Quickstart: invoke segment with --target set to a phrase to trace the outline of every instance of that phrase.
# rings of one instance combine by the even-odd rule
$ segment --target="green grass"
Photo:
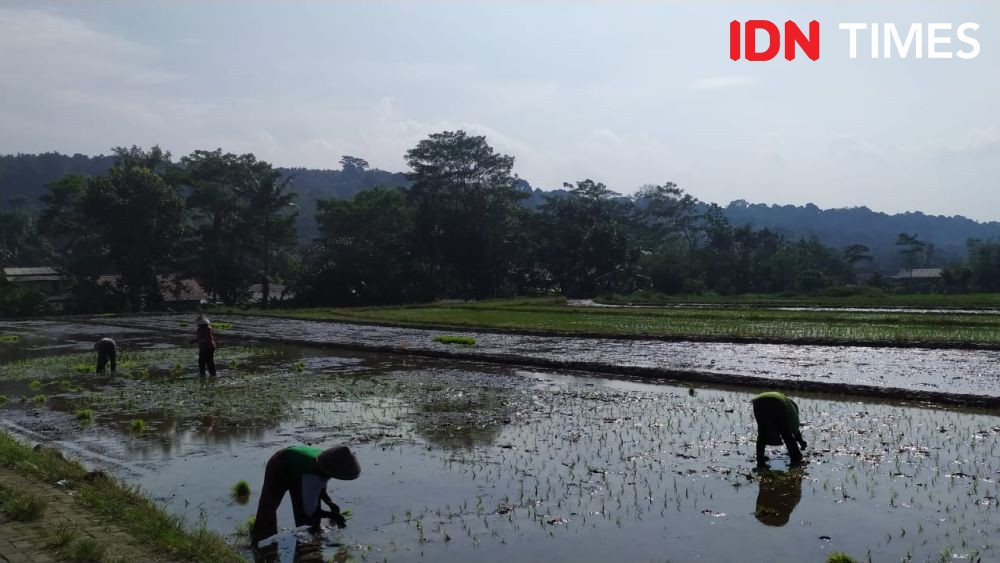
[[[16,492],[0,484],[0,502],[2,506],[3,513],[10,519],[15,521],[26,522],[37,520],[41,517],[47,506],[47,502],[43,499],[37,496],[27,492]]]
[[[78,538],[70,544],[66,550],[68,558],[75,563],[100,563],[104,558],[106,548],[94,539],[89,537]]]
[[[1000,314],[988,314],[832,311],[826,310],[783,310],[747,307],[706,308],[700,307],[645,308],[611,307],[595,308],[567,306],[562,298],[497,300],[460,304],[436,304],[396,307],[282,309],[259,310],[253,314],[284,316],[307,319],[382,323],[393,325],[490,329],[529,332],[685,339],[872,344],[912,344],[1000,346]]]
[[[64,479],[69,480],[75,488],[74,495],[67,498],[67,502],[75,502],[101,519],[114,523],[167,559],[217,562],[242,561],[240,557],[219,535],[201,528],[188,531],[182,518],[170,515],[162,508],[140,494],[137,489],[106,478],[88,478],[86,469],[74,462],[66,460],[48,451],[34,449],[17,441],[5,432],[0,432],[0,463],[21,473],[46,482],[53,482]],[[78,550],[81,555],[89,546],[74,547],[75,540],[66,533],[63,538],[71,553]]]
[[[476,342],[474,338],[465,336],[456,336],[443,335],[434,337],[433,341],[445,344],[453,344],[465,346],[474,346]]]
[[[238,541],[246,545],[249,545],[252,532],[255,522],[255,516],[251,516],[244,522],[240,523],[235,527],[234,534]]]
[[[1000,308],[1000,294],[993,293],[943,294],[916,294],[894,295],[869,287],[834,288],[815,294],[782,293],[778,294],[749,294],[726,296],[711,294],[689,295],[667,295],[655,292],[641,292],[627,295],[613,294],[594,299],[599,303],[620,304],[676,305],[695,304],[758,306],[762,307],[809,306],[825,307],[946,308],[973,309],[984,308]]]

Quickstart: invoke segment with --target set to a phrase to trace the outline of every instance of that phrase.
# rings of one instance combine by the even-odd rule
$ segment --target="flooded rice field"
[[[798,394],[808,464],[790,469],[783,448],[771,448],[771,468],[756,472],[753,457],[755,429],[749,400],[757,390],[680,386],[578,373],[254,341],[251,319],[237,318],[233,327],[219,332],[218,378],[198,378],[194,352],[182,334],[156,329],[178,319],[156,316],[141,330],[113,333],[123,352],[116,377],[92,375],[92,342],[110,328],[58,323],[1,323],[3,334],[17,334],[20,341],[3,343],[4,365],[0,367],[3,425],[26,438],[51,443],[142,488],[171,511],[227,535],[250,558],[245,537],[235,532],[254,513],[265,462],[274,451],[291,444],[350,444],[363,465],[359,480],[330,482],[331,497],[350,513],[348,527],[312,539],[290,530],[292,518],[287,498],[279,514],[281,559],[353,561],[821,561],[834,550],[872,561],[996,561],[997,553],[1000,419],[988,412]],[[391,341],[398,332],[335,324],[335,330]],[[246,505],[232,498],[229,488],[244,478],[254,491]],[[303,324],[269,321],[290,336],[313,337]],[[502,335],[479,335],[491,349],[502,347]],[[951,372],[934,363],[924,377],[944,377]],[[799,361],[823,363],[804,351]],[[431,346],[413,339],[408,346]]]
[[[899,396],[930,394],[1000,398],[1000,351],[980,350],[706,342],[678,342],[545,336],[375,326],[291,319],[235,316],[225,334],[235,337],[386,350],[450,354],[472,359],[504,360],[522,365],[540,363],[546,366],[621,372],[631,369],[673,377],[680,371],[723,382],[741,379],[772,380],[834,391],[851,386],[869,387],[866,393],[885,388],[903,391]],[[124,326],[150,331],[188,334],[190,317],[181,315],[97,318],[93,321],[117,330]],[[475,337],[475,347],[462,348],[434,342],[435,335],[460,334]],[[22,326],[27,329],[42,321],[29,321]]]

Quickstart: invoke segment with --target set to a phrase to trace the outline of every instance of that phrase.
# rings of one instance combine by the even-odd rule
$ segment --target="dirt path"
[[[74,502],[72,490],[26,477],[7,468],[0,468],[0,484],[17,492],[29,492],[45,500],[47,505],[40,519],[28,522],[12,521],[4,515],[0,515],[0,561],[14,563],[39,563],[55,561],[74,560],[69,554],[74,550],[91,543],[86,541],[88,537],[99,550],[103,549],[102,561],[164,561],[143,547],[140,542],[116,526],[101,522]],[[67,532],[63,539],[72,538],[61,549],[51,544],[60,531],[75,531],[72,536]]]

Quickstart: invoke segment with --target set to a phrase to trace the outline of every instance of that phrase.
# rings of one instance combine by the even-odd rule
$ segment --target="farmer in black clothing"
[[[255,521],[251,534],[252,547],[257,547],[261,540],[269,538],[277,533],[277,510],[286,492],[290,494],[296,526],[309,525],[314,532],[318,531],[321,518],[328,518],[339,527],[346,527],[346,522],[338,507],[331,499],[326,489],[328,479],[355,480],[360,474],[360,463],[347,446],[338,446],[324,450],[302,445],[298,445],[279,450],[267,462]],[[320,501],[325,503],[330,510],[322,510]]]
[[[110,362],[111,373],[116,373],[116,344],[113,339],[104,337],[93,345],[98,354],[97,358],[96,373],[104,373],[106,365]]]
[[[752,399],[754,417],[758,426],[758,435],[756,445],[756,460],[759,465],[765,465],[769,459],[765,454],[765,447],[769,445],[774,446],[784,444],[788,450],[791,466],[796,466],[801,464],[803,456],[799,448],[805,449],[807,445],[800,432],[799,410],[796,403],[781,393],[775,391],[762,393]]]

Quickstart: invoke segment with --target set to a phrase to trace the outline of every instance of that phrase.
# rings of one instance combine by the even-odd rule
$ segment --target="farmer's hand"
[[[346,527],[346,520],[342,514],[338,511],[330,513],[329,521],[341,529]]]

